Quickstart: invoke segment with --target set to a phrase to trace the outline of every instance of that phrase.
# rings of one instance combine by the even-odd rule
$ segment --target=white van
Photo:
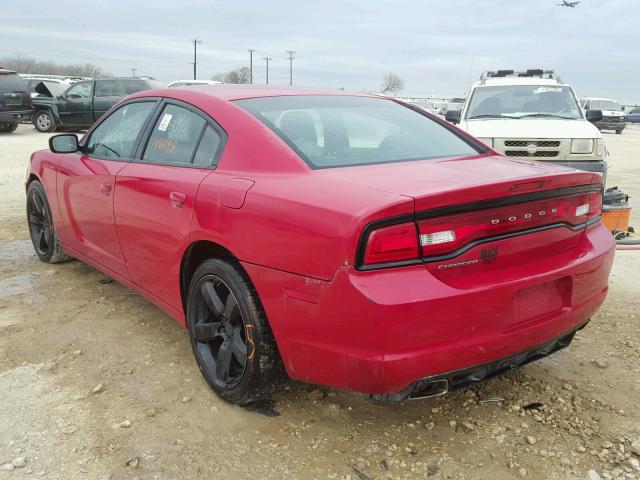
[[[461,111],[448,111],[445,118],[497,150],[510,156],[557,163],[583,170],[599,172],[604,175],[606,171],[605,148],[601,133],[591,122],[602,120],[602,112],[595,110],[583,111],[572,88],[563,82],[552,71],[532,70],[517,72],[510,70],[500,70],[496,72],[485,72],[473,86]]]

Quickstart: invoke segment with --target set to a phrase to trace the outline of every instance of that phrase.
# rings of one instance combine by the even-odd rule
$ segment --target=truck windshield
[[[549,118],[580,119],[582,116],[576,100],[571,90],[565,86],[519,85],[513,86],[485,86],[476,88],[472,96],[467,113],[467,119],[490,118],[512,118],[535,117]]]
[[[279,96],[238,100],[234,102],[255,116],[284,140],[313,168],[323,168],[396,162],[474,155],[481,152],[472,143],[429,117],[391,100],[376,98],[341,95],[298,95],[292,96]]]
[[[621,109],[620,105],[616,102],[611,100],[591,100],[590,105],[590,109],[593,110],[616,111],[620,111]]]

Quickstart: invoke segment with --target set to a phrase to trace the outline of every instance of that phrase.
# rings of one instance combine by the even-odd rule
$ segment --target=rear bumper
[[[418,381],[464,371],[478,372],[477,366],[500,365],[500,360],[538,348],[531,360],[552,352],[547,343],[563,338],[580,327],[594,314],[605,299],[615,246],[614,238],[598,223],[586,230],[575,247],[546,258],[523,260],[522,265],[493,273],[491,277],[470,273],[475,279],[465,285],[467,275],[449,284],[437,278],[423,265],[367,272],[356,272],[345,267],[339,270],[332,282],[325,282],[249,264],[243,264],[255,284],[266,311],[288,374],[295,379],[366,393],[379,398],[399,399],[407,396]],[[560,306],[549,300],[550,311],[544,310],[545,296],[551,284],[560,286],[564,299]],[[523,303],[521,292],[535,292]],[[524,241],[541,241],[531,234]],[[503,367],[490,367],[490,371],[501,372]]]
[[[0,122],[9,122],[13,123],[15,122],[19,122],[25,118],[27,118],[31,115],[32,111],[30,110],[21,110],[19,111],[4,111],[0,112]]]

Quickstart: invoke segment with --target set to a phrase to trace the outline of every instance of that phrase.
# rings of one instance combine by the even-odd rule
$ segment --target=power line
[[[250,84],[253,84],[253,54],[255,51],[255,49],[250,49],[248,50],[250,57]]]
[[[269,82],[269,62],[273,60],[273,59],[269,57],[265,57],[263,58],[266,62],[266,83],[268,86]]]
[[[202,42],[202,41],[196,38],[194,40],[193,38],[194,50],[193,71],[193,79],[196,80],[197,78],[197,45]]]
[[[285,52],[289,54],[289,81],[289,86],[293,85],[293,81],[292,66],[295,56],[294,56],[296,52],[291,50],[288,50]]]

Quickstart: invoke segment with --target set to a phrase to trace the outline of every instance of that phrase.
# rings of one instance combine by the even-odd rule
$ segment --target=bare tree
[[[250,81],[250,72],[249,68],[245,67],[240,67],[230,71],[217,74],[212,77],[213,80],[220,81],[225,83],[234,84],[248,84]]]
[[[389,72],[383,76],[383,80],[381,92],[384,94],[392,93],[391,94],[397,93],[404,88],[404,80],[396,74]]]
[[[0,65],[1,67],[17,71],[17,73],[79,76],[97,78],[104,76],[108,76],[101,67],[91,64],[62,65],[49,61],[38,61],[31,57],[21,55],[11,57],[7,57],[0,59]]]

